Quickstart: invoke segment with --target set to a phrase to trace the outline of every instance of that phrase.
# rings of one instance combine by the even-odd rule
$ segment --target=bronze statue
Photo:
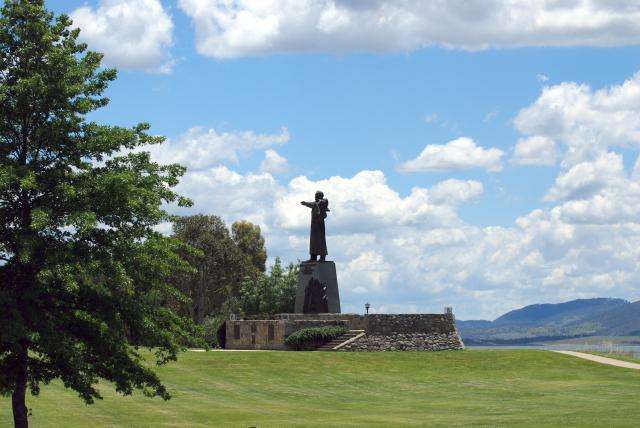
[[[317,257],[320,256],[320,261],[325,261],[325,258],[328,253],[327,250],[325,232],[325,224],[324,220],[327,216],[327,212],[329,212],[328,204],[328,200],[324,198],[324,193],[318,190],[315,194],[315,202],[308,202],[302,201],[301,204],[310,208],[311,208],[311,221],[310,244],[310,257],[309,261],[317,261]]]

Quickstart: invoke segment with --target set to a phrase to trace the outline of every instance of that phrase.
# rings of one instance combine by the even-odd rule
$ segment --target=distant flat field
[[[349,353],[293,352],[189,352],[181,355],[179,362],[159,369],[161,377],[174,396],[169,402],[137,395],[121,397],[106,383],[100,387],[105,399],[87,407],[75,394],[57,383],[44,387],[39,398],[29,398],[28,404],[32,411],[31,422],[34,427],[122,427],[289,426],[466,426],[637,426],[640,416],[640,371],[617,368],[542,350],[468,350],[439,352]],[[0,401],[0,427],[11,426],[10,401],[4,397]]]

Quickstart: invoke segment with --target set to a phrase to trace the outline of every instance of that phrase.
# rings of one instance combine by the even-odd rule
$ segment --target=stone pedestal
[[[308,261],[300,263],[300,270],[298,278],[298,286],[295,305],[295,313],[340,313],[340,303],[335,263],[331,261]]]

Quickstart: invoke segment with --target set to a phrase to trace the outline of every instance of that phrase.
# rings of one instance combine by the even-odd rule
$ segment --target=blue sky
[[[295,204],[321,186],[330,200],[333,218],[327,220],[330,257],[337,261],[344,308],[358,312],[366,300],[381,312],[440,311],[445,304],[453,305],[460,318],[491,318],[521,305],[603,295],[640,300],[638,258],[640,215],[630,204],[638,199],[636,163],[640,141],[640,126],[633,116],[640,113],[640,30],[637,26],[640,8],[632,2],[577,1],[559,5],[551,1],[521,2],[449,2],[430,8],[419,2],[379,0],[368,2],[317,0],[294,4],[287,0],[218,2],[214,0],[107,0],[83,2],[60,0],[48,4],[57,12],[71,13],[91,48],[105,53],[106,62],[121,71],[108,92],[112,104],[91,119],[122,125],[150,121],[153,132],[168,137],[168,147],[153,153],[161,160],[185,162],[192,172],[181,189],[197,203],[190,211],[222,215],[228,222],[245,217],[264,227],[270,256],[293,260],[306,257],[305,227],[308,213]],[[447,144],[462,138],[471,141],[454,153]],[[521,141],[520,153],[533,153],[527,162],[515,154]],[[422,160],[418,155],[432,145]]]

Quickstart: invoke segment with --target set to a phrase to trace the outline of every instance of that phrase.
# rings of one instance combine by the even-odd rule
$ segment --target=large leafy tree
[[[260,226],[252,224],[251,222],[241,220],[233,223],[231,228],[233,240],[241,251],[248,257],[256,272],[265,272],[266,268],[266,264],[267,254],[265,246],[265,241],[262,235]]]
[[[173,224],[174,232],[173,237],[187,244],[192,248],[200,250],[196,253],[185,252],[183,256],[190,264],[196,268],[196,272],[179,274],[174,277],[173,282],[190,300],[180,305],[182,313],[190,316],[195,323],[202,324],[206,317],[219,314],[229,300],[234,299],[239,293],[240,285],[244,277],[251,274],[254,268],[250,259],[234,242],[225,223],[220,217],[213,215],[196,215],[177,218]]]
[[[108,104],[103,94],[109,82],[116,78],[116,71],[100,68],[101,54],[86,51],[86,46],[76,41],[79,33],[66,15],[55,17],[45,9],[44,0],[5,0],[0,13],[0,259],[0,393],[11,394],[15,426],[27,426],[26,391],[37,394],[41,384],[58,378],[88,403],[101,396],[95,386],[99,378],[111,381],[119,392],[129,394],[136,389],[168,399],[168,392],[137,350],[139,346],[152,348],[159,364],[176,358],[180,339],[188,336],[191,324],[168,309],[164,301],[177,298],[177,292],[165,280],[176,269],[187,269],[186,263],[178,256],[179,243],[154,231],[153,226],[170,219],[161,206],[168,203],[189,204],[172,190],[185,170],[177,165],[158,166],[141,147],[162,142],[162,138],[149,136],[145,123],[131,128],[106,126],[88,121],[86,114]]]

